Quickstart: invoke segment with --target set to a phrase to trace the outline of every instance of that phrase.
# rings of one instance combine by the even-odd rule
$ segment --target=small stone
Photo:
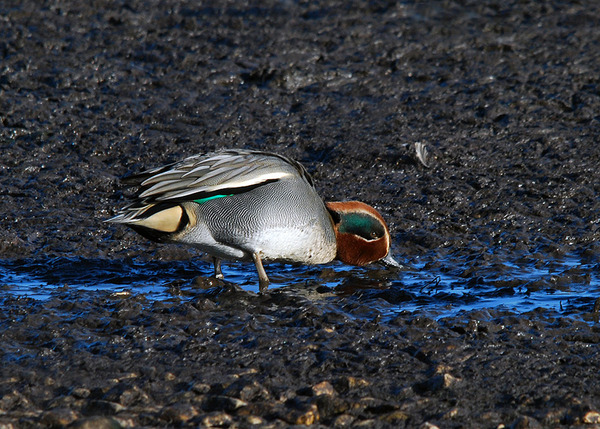
[[[542,425],[535,419],[531,417],[527,416],[520,416],[511,424],[510,429],[541,429]]]
[[[566,413],[564,409],[553,409],[549,410],[540,416],[541,423],[546,427],[557,425],[559,425],[565,416]]]
[[[351,403],[351,409],[356,410],[363,410],[368,407],[378,405],[382,402],[372,397],[363,397]]]
[[[426,391],[435,392],[447,388],[451,387],[458,383],[461,380],[447,373],[436,375],[420,383],[417,383],[414,387],[417,392],[421,391]]]
[[[402,421],[406,421],[409,417],[407,414],[399,410],[396,410],[381,417],[381,420],[392,424],[397,423]]]
[[[236,398],[226,396],[214,395],[209,395],[203,400],[202,405],[203,410],[208,411],[220,411],[231,412],[236,410],[239,408],[247,406],[247,402],[241,400]]]
[[[442,364],[439,364],[431,368],[431,372],[435,374],[443,374],[448,373],[453,369],[450,366]]]
[[[367,420],[362,420],[357,422],[355,421],[352,426],[353,427],[362,428],[360,427],[370,428],[377,427],[377,421],[373,419],[365,419]]]
[[[400,407],[397,403],[386,401],[379,399],[371,397],[364,397],[355,402],[351,406],[351,408],[357,411],[362,410],[370,414],[374,414],[380,416],[396,411]]]
[[[120,383],[111,388],[103,397],[102,399],[113,402],[115,402],[128,407],[140,404],[146,404],[150,402],[150,398],[144,391],[137,386]]]
[[[293,390],[289,389],[285,389],[279,393],[277,400],[280,402],[285,402],[296,397],[296,393]]]
[[[166,381],[172,381],[176,379],[177,377],[173,373],[169,372],[167,372],[164,377]]]
[[[223,281],[219,279],[212,277],[205,277],[199,276],[192,280],[191,286],[205,290],[209,290],[216,287],[223,285]]]
[[[366,380],[350,376],[342,377],[334,380],[333,384],[335,388],[338,392],[345,393],[351,390],[358,388],[363,388],[368,386],[371,384]]]
[[[252,417],[261,416],[260,418],[268,416],[270,421],[272,416],[283,420],[285,415],[289,411],[283,404],[271,401],[269,402],[263,401],[249,403],[247,407],[243,407],[235,411],[235,417]]]
[[[459,412],[458,408],[454,408],[450,410],[443,414],[442,418],[445,419],[452,419],[458,416]]]
[[[160,415],[162,419],[175,424],[180,424],[184,423],[198,415],[197,411],[192,405],[185,403],[177,403],[168,406],[163,409]]]
[[[451,375],[451,374],[446,373],[442,375],[441,376],[443,380],[442,386],[445,388],[448,388],[453,386],[461,381],[462,380],[458,378]]]
[[[14,389],[12,392],[6,394],[0,398],[0,409],[5,410],[10,409],[18,405],[20,407],[25,407],[30,405],[30,401],[23,395]]]
[[[234,377],[239,378],[250,375],[252,375],[256,374],[260,372],[257,368],[249,368],[241,372],[234,374]]]
[[[45,425],[53,427],[63,427],[68,425],[77,420],[78,414],[74,411],[68,408],[56,408],[46,412],[42,414],[41,421]]]
[[[334,388],[331,383],[327,381],[323,381],[323,382],[317,384],[312,387],[312,392],[314,396],[326,395],[331,396],[335,395],[336,393]]]
[[[133,388],[125,390],[121,394],[119,398],[119,403],[126,406],[131,406],[135,404],[141,404],[139,403],[145,404],[150,402],[150,399],[148,395],[138,387],[134,386]]]
[[[122,428],[118,421],[117,421],[111,417],[95,416],[91,417],[77,420],[68,427],[76,429],[120,429]]]
[[[323,419],[323,417],[328,418],[344,413],[349,409],[349,405],[347,401],[337,396],[331,395],[320,395],[316,397],[311,402],[318,406],[319,414]]]
[[[121,415],[115,416],[112,418],[116,421],[117,421],[121,428],[136,428],[140,427],[140,425],[136,417],[137,416],[125,415]]]
[[[354,423],[355,419],[356,418],[351,415],[347,414],[344,414],[337,416],[333,422],[333,427],[343,427],[350,426]]]
[[[71,395],[77,398],[83,399],[88,398],[90,394],[90,390],[86,388],[79,387],[72,390]]]
[[[127,408],[119,404],[114,402],[102,400],[90,400],[87,404],[86,409],[86,413],[92,414],[107,415],[113,415],[117,413],[126,409]]]
[[[126,372],[128,373],[120,374],[119,377],[114,379],[114,382],[119,383],[123,381],[124,380],[128,380],[135,379],[139,377],[139,374],[135,372]]]
[[[251,425],[263,425],[265,422],[265,420],[261,417],[254,415],[248,415],[250,416],[245,416],[246,423],[250,424]]]
[[[596,411],[589,411],[582,417],[582,422],[586,424],[600,424],[600,414]]]
[[[67,396],[59,396],[55,398],[48,402],[47,407],[48,410],[58,409],[62,408],[63,409],[79,409],[84,405],[86,401],[81,399],[78,399],[73,396],[69,395]]]
[[[415,397],[415,392],[412,386],[406,386],[401,388],[400,388],[395,392],[394,397],[395,400],[406,400]]]
[[[270,396],[269,391],[256,381],[252,381],[238,380],[226,388],[223,392],[224,395],[238,398],[244,401],[252,401],[258,399],[268,399]]]
[[[203,394],[207,393],[211,390],[211,386],[208,384],[199,382],[195,382],[191,387],[191,389],[194,393],[199,394]]]
[[[296,409],[289,412],[283,418],[288,422],[292,424],[301,425],[311,425],[315,423],[319,420],[319,415],[317,405],[312,404],[307,407],[302,409]]]
[[[419,426],[419,429],[439,429],[439,427],[429,422],[425,422]]]
[[[222,413],[218,413],[210,414],[202,418],[202,427],[212,427],[229,426],[233,421],[232,417],[229,414],[221,412]]]

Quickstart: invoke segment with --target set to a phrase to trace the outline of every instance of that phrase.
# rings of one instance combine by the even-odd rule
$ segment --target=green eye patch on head
[[[341,233],[355,234],[367,240],[372,240],[380,238],[385,235],[385,230],[382,224],[378,221],[379,220],[368,214],[362,213],[340,213],[340,220],[338,230]]]

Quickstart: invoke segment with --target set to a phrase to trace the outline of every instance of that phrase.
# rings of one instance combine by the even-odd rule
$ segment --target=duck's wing
[[[277,180],[294,179],[306,180],[312,187],[313,183],[311,177],[302,165],[295,161],[283,156],[266,152],[242,150],[227,150],[204,155],[195,155],[176,163],[143,172],[129,179],[139,184],[140,188],[137,198],[137,204],[141,203],[148,204],[156,202],[178,202],[199,200],[216,196],[238,194]]]

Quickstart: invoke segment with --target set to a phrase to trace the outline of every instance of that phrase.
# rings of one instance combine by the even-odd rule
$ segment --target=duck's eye
[[[379,220],[368,214],[364,213],[344,213],[340,215],[339,229],[338,227],[339,232],[353,234],[361,237],[367,240],[372,240],[380,238],[385,235],[385,228]]]

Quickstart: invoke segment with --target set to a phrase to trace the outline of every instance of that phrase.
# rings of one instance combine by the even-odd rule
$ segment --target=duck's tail
[[[175,235],[179,233],[189,225],[190,219],[188,212],[181,204],[171,203],[157,203],[147,205],[142,207],[136,206],[130,206],[125,208],[118,214],[112,218],[106,220],[105,222],[125,224],[143,236],[151,240],[159,242],[167,242]]]

